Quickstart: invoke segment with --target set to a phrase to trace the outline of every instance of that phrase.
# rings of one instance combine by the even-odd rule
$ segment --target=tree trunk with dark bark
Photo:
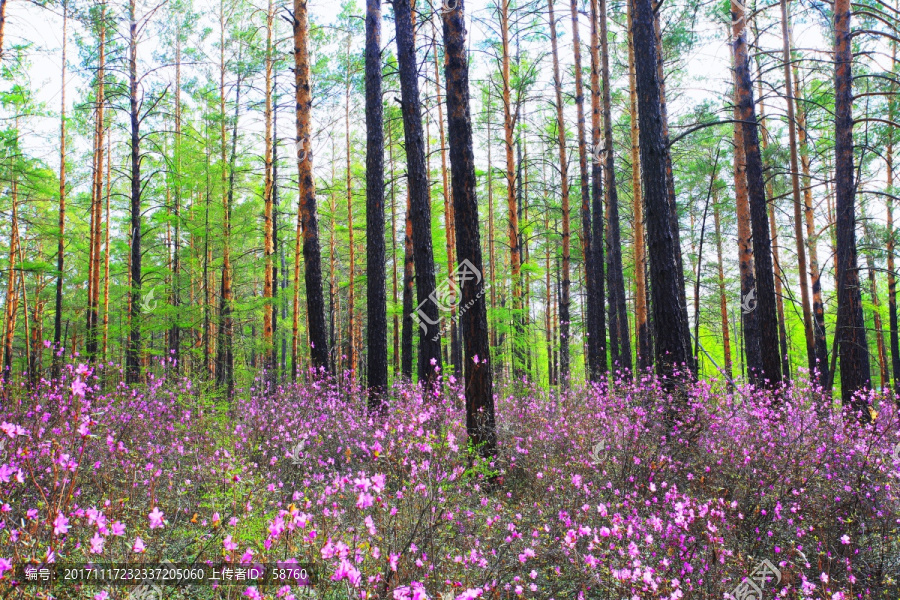
[[[590,381],[597,381],[600,373],[598,344],[599,338],[599,329],[597,321],[597,302],[595,253],[592,227],[591,204],[591,178],[588,169],[588,152],[585,127],[584,95],[579,24],[578,0],[571,0],[571,10],[575,84],[575,99],[577,120],[576,124],[579,158],[580,190],[581,194],[582,248],[586,297],[585,324],[586,341],[587,377]]]
[[[56,378],[60,375],[62,322],[65,238],[66,194],[66,86],[66,48],[68,15],[67,8],[67,0],[63,0],[62,7],[63,17],[61,70],[60,155],[59,188],[58,221],[57,254],[56,260],[57,272],[55,294],[54,328],[52,370],[52,377]]]
[[[368,402],[370,409],[381,410],[388,384],[387,320],[386,289],[384,178],[384,148],[381,53],[381,0],[366,0],[365,86],[366,90],[366,171],[367,281],[367,368]]]
[[[435,299],[441,302],[445,301],[436,285],[431,229],[431,213],[428,176],[425,163],[425,143],[423,135],[418,79],[418,71],[413,34],[413,18],[410,0],[396,0],[394,4],[396,20],[396,36],[407,164],[416,277],[415,277],[418,305],[417,310],[420,332],[418,371],[420,381],[431,387],[436,383],[442,365],[440,331],[439,307]]]
[[[652,0],[634,0],[633,29],[635,56],[635,70],[639,120],[642,178],[650,271],[653,317],[655,326],[655,361],[657,373],[673,386],[676,374],[690,364],[690,346],[686,342],[689,338],[688,323],[680,306],[681,290],[676,251],[679,241],[674,237],[666,168],[666,145],[663,133],[664,125],[660,102],[660,83],[657,66],[659,49],[654,27],[655,16]]]
[[[602,64],[603,96],[605,176],[607,203],[607,225],[608,279],[610,346],[612,350],[611,358],[614,368],[620,369],[625,374],[630,374],[633,366],[622,262],[620,224],[613,145],[611,101],[607,7],[606,0],[600,0],[600,42],[602,49]]]
[[[860,282],[857,259],[853,141],[852,91],[850,13],[850,0],[836,0],[834,7],[835,49],[835,207],[836,257],[838,312],[836,332],[838,339],[843,403],[854,411],[860,420],[868,423],[871,418],[864,399],[856,394],[870,387],[870,363],[861,298]]]
[[[443,13],[443,29],[446,57],[445,75],[447,95],[448,126],[457,251],[462,295],[460,315],[464,344],[464,366],[466,397],[466,423],[468,435],[482,456],[492,456],[495,450],[496,438],[490,347],[488,334],[483,267],[477,199],[475,194],[476,182],[472,127],[469,103],[469,88],[466,37],[463,0],[459,0],[458,8]]]
[[[553,7],[553,0],[549,0],[548,5],[554,72],[554,83],[556,98],[557,124],[559,149],[562,205],[562,264],[560,276],[559,316],[560,338],[559,361],[559,377],[562,388],[568,388],[570,381],[570,234],[570,216],[569,189],[565,132],[565,123],[563,114],[562,85],[559,67],[556,26]]]
[[[732,0],[732,14],[737,91],[737,104],[742,130],[746,169],[756,282],[756,296],[760,333],[760,345],[762,368],[759,374],[761,382],[771,387],[777,387],[782,381],[782,369],[779,342],[777,308],[770,236],[758,130],[754,105],[746,38],[747,27],[742,5]]]
[[[130,312],[129,316],[130,326],[129,338],[126,350],[126,382],[132,384],[138,383],[141,378],[140,352],[141,348],[141,300],[142,272],[141,191],[142,191],[140,155],[140,124],[137,69],[137,21],[135,11],[135,0],[130,0],[129,7],[130,34],[129,38],[128,59],[130,114],[130,135],[131,178],[130,201],[131,233],[130,272],[131,285],[129,301]]]
[[[589,332],[596,344],[596,367],[593,381],[600,381],[608,373],[607,355],[607,326],[605,306],[606,302],[604,235],[605,226],[603,200],[603,170],[602,157],[599,151],[601,144],[602,97],[600,85],[601,71],[599,21],[599,0],[590,0],[591,32],[591,157],[592,232],[591,249],[593,266],[592,273],[595,297],[594,308],[595,329]]]

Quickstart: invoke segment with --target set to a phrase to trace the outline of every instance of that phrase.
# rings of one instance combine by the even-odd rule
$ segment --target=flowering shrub
[[[800,599],[895,598],[900,596],[900,461],[900,422],[893,403],[881,399],[875,423],[865,426],[822,409],[821,392],[806,386],[786,390],[777,404],[751,387],[729,392],[705,381],[692,385],[679,400],[679,420],[671,422],[671,401],[653,379],[558,393],[533,388],[497,398],[498,454],[487,462],[466,441],[461,390],[448,383],[442,396],[426,398],[412,385],[394,387],[386,415],[367,414],[364,395],[345,381],[270,388],[259,380],[230,403],[194,389],[190,380],[151,379],[143,388],[103,388],[104,370],[69,366],[60,379],[31,392],[11,385],[0,413],[0,586],[18,587],[17,597],[47,597],[41,587],[20,587],[12,566],[28,562],[162,562],[305,563],[315,565],[318,598],[456,599],[493,598],[724,598],[764,559],[777,566],[781,580],[769,582],[766,595]],[[241,587],[246,598],[302,598],[303,587]],[[83,587],[80,598],[127,598],[128,588]],[[213,598],[223,591],[208,587],[174,590],[170,597]]]

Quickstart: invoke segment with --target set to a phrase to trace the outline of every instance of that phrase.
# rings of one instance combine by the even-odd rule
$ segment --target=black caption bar
[[[164,562],[160,563],[91,563],[73,564],[63,563],[41,564],[20,564],[15,566],[15,578],[20,585],[152,586],[213,585],[285,585],[308,586],[318,583],[317,571],[314,564],[297,562],[242,564],[221,563],[216,565]]]

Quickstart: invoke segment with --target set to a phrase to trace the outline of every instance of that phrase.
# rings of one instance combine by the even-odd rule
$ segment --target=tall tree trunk
[[[233,319],[233,269],[231,261],[231,215],[234,199],[237,141],[242,77],[238,76],[236,87],[236,95],[231,137],[231,151],[227,166],[223,166],[223,184],[225,168],[228,173],[227,185],[223,194],[223,257],[220,296],[220,322],[218,334],[217,363],[216,374],[219,385],[224,387],[229,398],[233,393],[234,385],[234,368],[233,345],[234,332]],[[222,100],[224,109],[224,95]]]
[[[743,128],[740,122],[740,113],[738,105],[737,81],[735,77],[734,91],[735,117],[734,140],[734,182],[738,240],[739,268],[741,287],[741,317],[743,337],[744,362],[749,380],[754,383],[759,383],[758,376],[762,368],[762,364],[756,293],[756,282],[750,219],[750,208],[746,174],[746,163],[743,138]]]
[[[513,322],[512,351],[511,358],[514,378],[520,380],[524,374],[524,358],[521,346],[523,333],[521,313],[521,269],[522,257],[521,253],[517,204],[516,177],[516,168],[514,156],[514,138],[516,119],[512,106],[510,74],[509,23],[509,0],[500,0],[501,59],[502,96],[504,120],[504,145],[506,164],[506,179],[508,218],[508,236],[510,247],[511,281]]]
[[[279,298],[279,289],[283,291],[280,296],[281,308],[281,320],[287,320],[287,309],[283,292],[287,281],[284,249],[280,241],[279,225],[280,219],[279,207],[280,203],[278,184],[278,144],[279,146],[277,119],[278,98],[277,93],[277,75],[273,72],[273,99],[272,122],[273,131],[272,148],[272,193],[273,215],[272,221],[273,253],[273,259],[279,260],[279,264],[273,266],[272,282],[273,294],[272,331],[273,344],[271,361],[274,369],[273,381],[278,381],[284,376],[287,341],[284,332],[279,330],[279,312],[278,308]],[[279,360],[277,347],[279,338],[281,342],[281,359]]]
[[[340,327],[340,300],[338,284],[337,265],[336,235],[337,209],[335,194],[336,188],[336,145],[332,136],[331,169],[331,189],[329,195],[329,212],[330,216],[329,239],[329,338],[331,352],[329,357],[332,372],[339,376],[343,373],[343,363]]]
[[[345,151],[346,161],[347,225],[349,240],[348,310],[348,359],[349,375],[351,382],[356,381],[358,366],[356,329],[355,294],[356,261],[355,250],[355,235],[353,221],[352,192],[352,182],[350,134],[350,59],[351,39],[348,35],[347,42],[347,67],[345,93]]]
[[[800,156],[803,177],[804,211],[809,262],[810,283],[812,288],[812,310],[814,334],[814,346],[817,375],[814,379],[821,383],[829,380],[828,350],[827,346],[821,280],[817,251],[818,239],[815,223],[813,207],[812,184],[810,172],[810,158],[807,137],[807,125],[805,111],[801,98],[803,94],[800,83],[798,63],[793,62],[794,100]]]
[[[602,380],[608,372],[607,357],[607,326],[605,308],[606,298],[604,237],[605,224],[603,203],[602,158],[600,151],[601,139],[602,100],[600,87],[601,73],[599,19],[599,0],[590,0],[591,34],[591,140],[592,155],[591,168],[592,220],[591,258],[593,265],[592,273],[595,296],[594,309],[594,330],[589,332],[595,343],[596,359],[594,377],[596,381]]]
[[[461,273],[465,264],[465,275],[460,277],[462,288],[462,305],[466,309],[461,315],[465,357],[466,423],[468,435],[482,456],[493,456],[496,441],[493,390],[487,320],[477,200],[475,195],[476,183],[472,128],[469,103],[469,88],[466,37],[463,0],[459,0],[457,9],[443,13],[443,29],[446,57],[445,75],[447,91],[448,126],[454,209],[457,232],[456,241]]]
[[[276,313],[275,298],[276,289],[275,280],[275,237],[274,214],[274,194],[273,127],[272,123],[273,103],[273,33],[275,12],[273,0],[269,0],[266,17],[265,90],[265,107],[264,111],[265,131],[264,172],[264,254],[263,309],[263,367],[267,372],[266,379],[273,380],[276,368],[276,353],[274,339],[274,322]]]
[[[600,0],[600,41],[602,48],[602,62],[605,163],[608,238],[607,236],[610,320],[610,328],[612,360],[624,374],[630,373],[633,367],[622,263],[618,199],[615,170],[612,129],[611,100],[607,9],[606,0]]]
[[[715,235],[716,239],[719,297],[725,372],[729,380],[733,379],[730,332],[729,325],[726,288],[724,272],[722,234],[719,205],[718,190],[713,187],[713,202]]]
[[[431,230],[431,210],[429,198],[428,178],[425,162],[425,144],[423,133],[417,74],[418,70],[413,35],[413,22],[412,7],[409,0],[400,0],[394,4],[396,23],[396,34],[407,162],[416,278],[417,299],[419,304],[416,310],[420,326],[419,361],[418,367],[419,379],[430,387],[435,384],[442,365],[438,305],[431,297],[440,295],[436,287]]]
[[[455,253],[456,238],[454,209],[451,194],[447,161],[447,148],[443,112],[443,103],[441,95],[441,82],[436,39],[437,41],[436,31],[432,43],[432,50],[434,62],[437,116],[439,131],[441,160],[442,190],[444,205],[446,236],[447,266],[447,272],[451,277],[454,272],[456,262]],[[451,306],[450,327],[450,358],[454,374],[458,376],[462,376],[462,359],[459,332],[457,326],[457,307],[455,303]]]
[[[396,309],[398,302],[398,275],[397,260],[396,191],[394,169],[393,148],[392,119],[387,122],[388,132],[389,171],[390,187],[391,215],[391,232],[393,296],[393,348],[394,378],[396,379],[400,373],[400,318]],[[407,313],[404,312],[404,321]]]
[[[293,20],[296,96],[296,121],[298,152],[298,174],[300,195],[297,232],[298,240],[302,239],[307,306],[308,335],[312,365],[319,371],[329,372],[327,337],[322,289],[321,256],[316,209],[315,186],[312,169],[311,132],[310,116],[312,103],[308,46],[308,27],[307,0],[294,0]],[[294,339],[299,336],[299,252],[295,259]],[[296,373],[296,351],[292,361]]]
[[[366,92],[366,211],[367,245],[367,379],[369,394],[369,407],[380,410],[388,385],[388,372],[386,286],[384,181],[384,149],[381,50],[381,0],[366,0],[365,82]],[[394,296],[396,300],[396,273],[394,283]],[[393,183],[391,193],[393,201]]]
[[[868,272],[870,298],[872,303],[872,309],[876,341],[876,346],[880,379],[880,390],[885,391],[890,390],[887,368],[886,353],[877,287],[874,259],[870,250],[866,255],[866,260]],[[869,245],[874,248],[874,242],[868,227],[864,209],[861,205],[864,234],[865,238],[869,240]]]
[[[169,344],[170,354],[176,374],[180,369],[180,363],[181,329],[179,324],[180,298],[181,255],[180,251],[181,233],[182,175],[182,123],[181,86],[181,58],[182,50],[181,46],[182,28],[180,21],[176,26],[175,113],[174,152],[175,181],[174,186],[174,218],[175,222],[173,244],[172,277],[171,304],[174,311],[174,317],[169,334]],[[108,320],[104,316],[104,328]]]
[[[89,360],[95,360],[97,352],[97,338],[99,288],[100,224],[102,217],[104,142],[105,127],[104,116],[105,92],[106,16],[104,3],[101,7],[99,19],[99,39],[96,100],[94,140],[94,150],[91,193],[89,240],[87,304],[86,315],[85,349]]]
[[[560,339],[560,382],[564,388],[568,388],[570,380],[570,351],[569,347],[570,325],[570,217],[568,170],[565,134],[565,123],[563,115],[562,86],[559,67],[556,26],[553,7],[553,0],[548,0],[548,4],[554,72],[554,83],[556,98],[557,122],[560,164],[562,207],[562,258],[561,287],[559,303]]]
[[[104,282],[103,334],[102,357],[105,363],[107,359],[109,331],[109,300],[110,278],[110,206],[111,184],[111,131],[107,138],[107,156],[109,157],[106,163],[105,222]]]
[[[647,263],[644,234],[643,200],[641,186],[641,176],[638,114],[634,56],[632,4],[629,0],[626,4],[628,31],[628,47],[630,102],[630,124],[631,146],[633,210],[634,260],[635,294],[635,322],[637,345],[637,357],[638,369],[643,372],[649,369],[653,363],[651,334],[648,316],[646,271]]]
[[[17,178],[14,171],[11,185],[12,221],[11,225],[9,258],[7,274],[7,288],[4,323],[5,327],[3,353],[3,369],[0,375],[4,384],[9,381],[12,369],[13,344],[15,332],[15,324],[18,304],[16,289],[16,283],[18,276],[17,265],[18,247],[20,243],[18,228],[18,217]],[[4,399],[8,392],[4,385]]]
[[[5,26],[6,18],[7,0],[0,0],[0,61],[2,61],[3,55],[3,49]]]
[[[689,323],[687,305],[680,231],[673,166],[670,149],[666,93],[666,85],[662,52],[663,44],[662,32],[659,15],[658,6],[654,16],[654,33],[659,50],[656,59],[656,64],[660,93],[660,109],[662,121],[667,184],[667,191],[671,216],[670,223],[673,238],[676,242],[674,250],[677,267],[676,276],[678,278],[679,300],[684,323]],[[683,343],[686,348],[691,349],[689,327],[685,327],[683,333],[685,337]],[[688,352],[689,358],[687,363],[692,371],[696,371],[692,353]]]
[[[893,127],[889,126],[887,137],[887,144],[885,157],[886,163],[886,190],[888,194],[886,203],[887,221],[887,267],[890,340],[893,381],[893,391],[896,401],[900,404],[900,339],[898,335],[897,292],[894,251],[895,247],[895,234],[893,216],[894,173],[893,164]],[[895,114],[893,97],[889,99],[889,121],[893,122]],[[896,45],[892,43],[892,54],[896,56]],[[896,87],[892,85],[892,91]]]
[[[766,198],[771,199],[768,203],[768,218],[773,261],[776,308],[778,319],[779,342],[782,371],[785,381],[789,380],[790,369],[788,344],[784,306],[783,282],[784,278],[780,257],[780,246],[775,211],[775,191],[773,178],[767,178],[764,186]],[[769,136],[768,132],[762,82],[762,76],[756,79],[759,102],[759,119],[761,156],[765,155],[768,150]],[[758,53],[755,57],[758,72],[762,72],[762,64]]]
[[[869,357],[863,313],[857,260],[853,142],[852,91],[850,13],[850,0],[835,0],[834,11],[835,45],[835,119],[836,264],[838,284],[838,316],[836,334],[839,340],[840,364],[843,402],[852,409],[863,422],[869,422],[871,418],[866,406],[866,400],[855,394],[870,387],[870,372]]]
[[[402,360],[401,374],[408,381],[412,381],[413,365],[413,321],[414,265],[412,223],[410,205],[410,192],[407,187],[406,217],[405,222],[404,255],[403,302]]]
[[[55,294],[54,327],[52,369],[52,378],[59,378],[60,370],[62,323],[63,291],[65,240],[66,191],[66,61],[68,10],[67,0],[62,1],[63,22],[62,35],[60,122],[60,157],[57,252],[57,272]]]
[[[488,204],[488,243],[489,265],[490,299],[491,314],[495,316],[497,307],[496,296],[495,244],[494,223],[493,182],[493,168],[491,151],[493,139],[491,132],[491,109],[490,94],[488,90],[487,113],[487,182]],[[490,325],[490,342],[491,348],[497,348],[498,344],[496,323]]]
[[[553,301],[555,296],[552,292],[551,279],[551,245],[549,237],[550,229],[550,223],[548,213],[545,213],[545,230],[547,233],[547,238],[545,242],[546,252],[545,275],[545,339],[548,362],[548,385],[552,387],[556,384],[554,364],[553,345],[554,336],[553,331]]]
[[[683,292],[683,277],[679,278],[677,256],[678,239],[674,236],[673,213],[670,204],[666,164],[666,146],[660,94],[660,80],[657,65],[659,49],[654,27],[655,16],[652,0],[633,0],[633,42],[635,53],[635,71],[640,129],[640,155],[642,170],[642,189],[644,197],[652,300],[653,318],[656,325],[655,342],[655,361],[657,373],[668,378],[669,385],[675,384],[672,377],[685,366],[690,366],[691,356],[687,321],[679,300]]]
[[[586,338],[587,378],[591,381],[597,381],[600,375],[598,342],[599,336],[597,318],[597,302],[595,253],[591,218],[591,178],[588,169],[588,153],[585,126],[584,96],[579,25],[578,0],[571,0],[571,9],[575,83],[575,98],[577,121],[576,126],[578,138],[582,233],[581,237],[584,266],[584,275],[586,295]]]
[[[814,334],[807,273],[806,247],[803,235],[803,206],[801,196],[800,172],[797,148],[797,123],[794,110],[795,92],[791,75],[791,43],[788,0],[780,0],[782,17],[783,56],[790,153],[791,177],[794,206],[794,231],[797,248],[797,256],[802,309],[809,370],[813,375],[816,368],[815,338]]]
[[[142,302],[141,298],[142,278],[141,266],[142,261],[141,202],[142,189],[140,155],[140,124],[137,69],[137,35],[136,0],[129,0],[129,11],[130,32],[129,41],[129,61],[128,65],[129,81],[131,152],[131,182],[130,199],[131,233],[129,315],[130,327],[129,339],[126,351],[126,381],[131,384],[137,383],[141,378],[141,369],[140,358],[141,346]]]
[[[759,143],[759,135],[754,106],[746,38],[746,20],[742,5],[733,0],[731,6],[732,14],[738,107],[742,130],[750,213],[756,281],[756,293],[757,307],[754,311],[759,313],[760,343],[762,362],[761,381],[772,387],[778,386],[782,380],[780,351],[778,342],[777,307],[769,228],[767,220],[766,199]]]

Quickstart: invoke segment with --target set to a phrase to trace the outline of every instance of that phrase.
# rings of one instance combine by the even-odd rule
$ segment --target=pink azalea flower
[[[96,531],[90,541],[90,552],[95,554],[99,554],[103,552],[103,548],[105,539],[99,535]]]
[[[164,527],[163,517],[164,519],[164,513],[160,511],[158,507],[154,507],[153,511],[148,515],[149,520],[151,529],[160,528]]]
[[[60,512],[54,520],[54,535],[59,535],[67,533],[69,529],[69,522],[67,518]]]

